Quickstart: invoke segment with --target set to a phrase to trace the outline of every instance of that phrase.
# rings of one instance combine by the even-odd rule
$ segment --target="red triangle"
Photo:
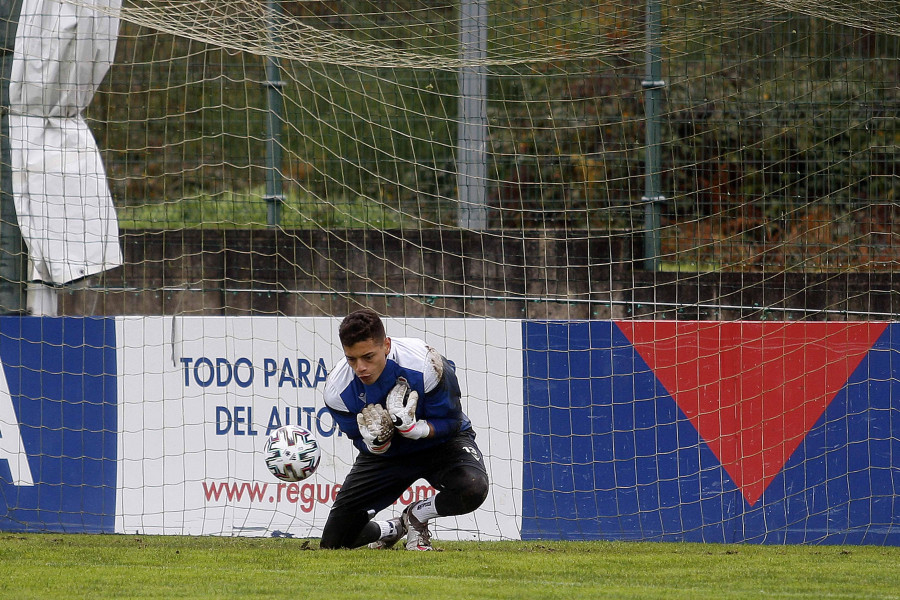
[[[885,329],[888,323],[854,322],[720,322],[698,321],[621,321],[618,325],[718,458],[749,504],[754,505]]]

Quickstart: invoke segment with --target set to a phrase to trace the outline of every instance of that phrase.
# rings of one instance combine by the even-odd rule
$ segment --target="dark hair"
[[[378,343],[383,342],[386,337],[385,328],[378,314],[373,310],[366,308],[351,313],[344,318],[339,328],[339,337],[343,347],[350,347],[357,343],[371,339]]]

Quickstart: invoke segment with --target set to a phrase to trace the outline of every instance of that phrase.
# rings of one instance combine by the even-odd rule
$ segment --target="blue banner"
[[[673,329],[662,334],[660,323],[647,322],[643,336],[634,323],[594,322],[523,322],[525,390],[522,538],[593,539],[720,542],[881,544],[900,545],[900,439],[891,428],[900,418],[900,362],[891,359],[900,347],[899,326],[841,325],[842,329],[792,329],[784,324],[758,327],[752,339],[739,339],[723,349],[702,344],[723,344],[722,327],[707,336],[699,327]],[[772,380],[747,368],[732,377],[738,396],[734,404],[722,401],[714,413],[698,411],[698,386],[707,367],[717,369],[734,348],[758,358],[764,357],[784,381]],[[793,393],[758,401],[740,399],[740,389],[786,390],[813,388],[829,368],[850,370],[831,392],[821,385],[823,398],[795,398]],[[727,424],[753,413],[754,420],[741,431],[727,432]],[[679,356],[688,357],[681,373],[670,368]],[[742,411],[741,402],[752,404],[757,413]],[[773,458],[767,449],[783,450],[784,457]],[[801,427],[800,435],[784,436],[792,428]],[[678,392],[673,396],[659,377]],[[756,344],[760,351],[741,350]],[[709,423],[723,423],[715,432]]]
[[[27,464],[21,463],[19,479],[28,478],[31,484],[14,481],[10,462],[17,459],[10,450],[14,445],[6,444],[0,465],[0,529],[10,531],[113,532],[115,519],[117,430],[116,324],[113,318],[49,318],[0,316],[0,359],[8,388],[8,398],[0,397],[0,402],[11,402],[19,423],[0,422],[0,434],[7,443],[19,436],[27,458]]]

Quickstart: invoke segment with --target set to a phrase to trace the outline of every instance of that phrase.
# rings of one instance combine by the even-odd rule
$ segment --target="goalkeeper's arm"
[[[400,435],[411,439],[434,438],[445,438],[455,434],[468,423],[461,406],[461,392],[454,367],[438,353],[431,349],[426,360],[424,378],[425,393],[420,395],[417,390],[412,389],[404,378],[400,378],[386,399],[386,406]]]

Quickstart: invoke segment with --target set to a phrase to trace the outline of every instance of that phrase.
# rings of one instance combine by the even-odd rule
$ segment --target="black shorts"
[[[345,480],[336,498],[332,509],[333,513],[355,513],[359,511],[372,511],[378,513],[398,500],[406,489],[419,479],[424,479],[439,492],[446,489],[447,474],[457,467],[464,466],[474,468],[487,475],[483,455],[476,445],[474,432],[470,430],[460,432],[446,442],[416,453],[393,457],[385,457],[360,453]]]

